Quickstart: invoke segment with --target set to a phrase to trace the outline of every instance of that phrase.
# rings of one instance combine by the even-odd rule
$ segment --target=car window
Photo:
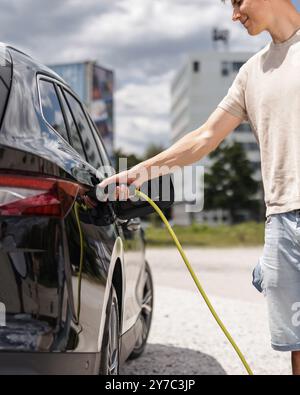
[[[69,129],[70,141],[70,143],[75,150],[86,160],[87,160],[81,139],[74,119],[72,115],[68,104],[63,94],[61,89],[60,88],[61,96],[60,94],[61,98],[62,105],[64,109],[65,114]]]
[[[53,83],[49,81],[44,80],[40,80],[39,83],[40,92],[41,104],[43,115],[46,121],[67,141],[69,141],[66,127],[65,122],[59,100]]]
[[[84,150],[86,154],[88,163],[90,163],[97,170],[101,165],[99,152],[91,129],[82,107],[78,100],[72,95],[68,92],[64,90],[65,96],[69,104],[79,132],[82,143],[83,141]]]
[[[94,123],[89,115],[88,116],[89,122],[92,128],[98,149],[100,153],[102,163],[105,167],[105,174],[102,175],[106,177],[109,176],[116,174],[115,173],[114,169],[113,171],[113,166],[110,160],[106,150],[103,142],[99,134],[99,132]]]
[[[12,72],[11,64],[9,60],[9,55],[6,49],[2,47],[0,47],[0,123],[1,125],[2,121],[8,96],[11,84]]]

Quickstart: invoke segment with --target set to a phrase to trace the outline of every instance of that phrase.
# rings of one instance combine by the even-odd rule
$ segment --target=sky
[[[115,139],[115,148],[121,148],[127,153],[141,154],[152,142],[167,148],[170,144],[170,84],[175,73],[180,67],[188,54],[192,52],[212,50],[211,32],[213,28],[230,29],[230,50],[235,51],[259,51],[270,39],[266,33],[256,37],[249,37],[246,31],[240,24],[232,22],[230,0],[225,5],[218,0],[53,0],[0,0],[1,11],[0,18],[1,41],[15,46],[46,64],[78,61],[95,60],[100,64],[115,71],[116,78],[115,101],[116,130]],[[300,11],[300,0],[296,0],[297,6]]]

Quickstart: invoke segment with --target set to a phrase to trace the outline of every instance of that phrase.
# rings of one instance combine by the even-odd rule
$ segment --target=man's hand
[[[112,176],[105,179],[98,186],[103,189],[108,186],[108,190],[111,192],[110,186],[114,187],[113,198],[115,200],[128,200],[130,197],[130,191],[132,197],[132,192],[134,188],[136,189],[140,187],[144,182],[148,181],[148,174],[145,168],[139,165],[137,165],[131,169],[124,171]]]

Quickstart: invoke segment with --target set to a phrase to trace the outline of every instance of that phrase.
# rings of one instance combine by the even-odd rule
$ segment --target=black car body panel
[[[98,182],[99,172],[88,160],[88,150],[95,150],[93,158],[98,155],[102,165],[107,165],[108,161],[101,140],[98,136],[95,144],[82,144],[87,157],[83,158],[45,119],[41,107],[39,85],[41,79],[54,86],[61,105],[69,93],[77,100],[76,96],[60,77],[50,70],[14,48],[1,48],[7,60],[1,77],[6,85],[6,90],[2,90],[1,96],[6,95],[2,102],[0,140],[0,177],[18,177],[28,180],[44,179],[77,185],[79,190],[65,215],[59,218],[47,215],[31,215],[9,214],[0,209],[0,301],[6,308],[6,325],[0,328],[0,371],[28,369],[40,373],[69,373],[72,365],[74,373],[98,373],[105,320],[110,289],[114,285],[118,296],[121,334],[121,362],[125,361],[132,350],[141,328],[138,320],[141,309],[145,265],[143,237],[139,226],[128,226],[128,221],[118,219],[111,203],[100,204],[95,208],[79,209],[80,228],[83,234],[83,245],[80,239],[80,232],[74,209],[75,198],[80,200]],[[7,199],[7,192],[0,186],[0,199]],[[82,268],[79,259],[82,246],[85,250]],[[94,134],[93,125],[83,107],[88,124]],[[70,129],[64,108],[63,112],[69,137]],[[12,195],[11,190],[8,194],[10,200]]]

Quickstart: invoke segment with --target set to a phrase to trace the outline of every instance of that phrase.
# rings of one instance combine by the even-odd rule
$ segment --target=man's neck
[[[274,43],[281,43],[288,40],[289,38],[293,36],[296,31],[300,29],[300,14],[293,8],[286,7],[288,8],[281,10],[282,11],[277,18],[274,18],[274,22],[268,31],[272,38]]]

